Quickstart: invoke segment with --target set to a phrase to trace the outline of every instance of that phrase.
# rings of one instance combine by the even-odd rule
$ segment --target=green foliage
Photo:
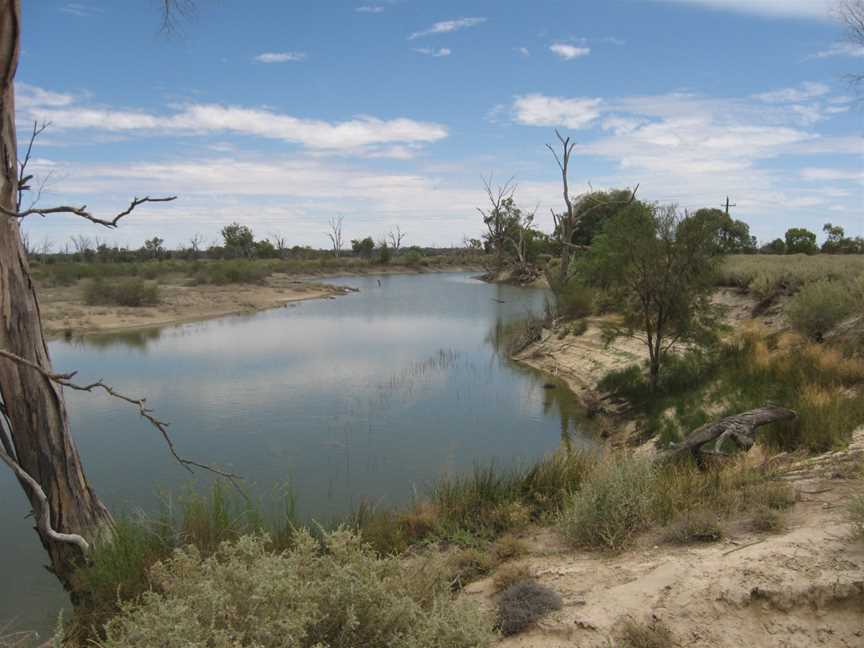
[[[375,248],[375,243],[371,236],[363,239],[355,239],[351,241],[352,249],[354,253],[362,258],[368,259],[371,258]]]
[[[218,261],[202,263],[195,270],[192,276],[192,283],[197,285],[206,284],[218,285],[239,284],[262,284],[272,272],[272,266],[249,260],[235,259],[237,260]]]
[[[553,590],[532,580],[526,580],[516,583],[506,589],[497,598],[497,626],[503,635],[508,636],[520,633],[545,616],[550,612],[561,609],[562,605],[561,597]]]
[[[570,498],[561,516],[560,529],[566,540],[575,546],[598,548],[613,551],[619,551],[631,543],[636,534],[649,527],[651,522],[652,490],[655,474],[653,466],[646,460],[626,458],[621,460],[609,460],[602,463]]]
[[[378,251],[378,262],[383,265],[387,265],[390,264],[392,257],[392,251],[386,242],[382,242],[379,246]]]
[[[235,222],[224,227],[221,232],[224,244],[224,249],[227,256],[234,258],[239,257],[250,258],[254,255],[255,249],[254,236],[252,230],[247,226]]]
[[[729,214],[722,210],[714,208],[702,208],[690,215],[694,222],[701,222],[703,226],[713,233],[713,239],[716,250],[719,254],[746,254],[755,252],[756,246],[756,238],[750,235],[749,225],[739,220],[733,220]]]
[[[604,226],[621,211],[626,208],[633,194],[631,189],[613,189],[608,191],[596,191],[588,193],[581,197],[574,206],[576,224],[571,242],[577,245],[589,246],[593,243],[594,237],[601,233]]]
[[[783,255],[787,254],[786,243],[784,239],[777,238],[768,243],[767,243],[760,248],[760,252],[763,254],[776,255]]]
[[[110,282],[100,278],[91,280],[84,288],[84,300],[87,305],[103,305],[133,307],[139,307],[155,305],[161,301],[158,285],[138,278],[122,279]]]
[[[785,234],[785,246],[787,254],[815,254],[820,250],[816,244],[816,234],[804,228],[790,228]]]
[[[790,323],[796,330],[814,340],[821,341],[827,333],[857,310],[864,312],[864,304],[860,303],[850,291],[847,285],[840,281],[822,280],[805,285],[789,302],[784,311]]]
[[[574,320],[582,318],[592,314],[594,305],[595,294],[595,290],[576,279],[571,279],[556,295],[558,316],[568,320]]]
[[[620,335],[638,335],[648,346],[650,385],[656,388],[664,358],[672,342],[690,341],[697,342],[709,337],[715,324],[716,313],[710,301],[718,259],[714,232],[701,221],[679,217],[675,208],[633,203],[618,213],[605,227],[602,234],[596,238],[585,262],[586,281],[604,292],[603,302],[622,316],[622,325],[609,327],[610,338]]]
[[[421,253],[415,250],[412,250],[403,256],[401,260],[404,265],[408,267],[415,268],[422,266],[423,257]]]
[[[821,247],[821,251],[826,254],[860,254],[864,253],[864,241],[861,237],[851,238],[846,238],[844,229],[840,226],[835,226],[830,223],[826,223],[823,227],[823,232],[827,235],[826,240]]]
[[[324,548],[307,532],[298,532],[292,548],[280,554],[269,551],[266,537],[244,536],[234,543],[223,544],[212,557],[205,558],[192,546],[176,552],[170,560],[155,564],[150,574],[154,589],[143,596],[140,603],[126,606],[123,613],[107,624],[104,648],[211,646],[215,648],[246,646],[350,647],[367,646],[418,648],[443,646],[472,648],[490,645],[493,638],[488,622],[473,603],[453,600],[444,572],[420,575],[431,591],[417,592],[418,565],[393,558],[379,558],[354,535],[344,530],[323,535]]]

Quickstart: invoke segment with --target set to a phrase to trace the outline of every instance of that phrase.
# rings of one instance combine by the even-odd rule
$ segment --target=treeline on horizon
[[[376,240],[371,236],[350,240],[350,247],[341,241],[341,219],[331,221],[331,231],[327,235],[333,242],[329,249],[289,244],[285,236],[277,235],[257,239],[251,227],[234,222],[220,230],[221,241],[206,245],[204,235],[196,234],[174,248],[166,248],[164,238],[154,236],[137,249],[126,246],[110,245],[96,237],[81,235],[71,237],[60,251],[47,242],[37,249],[24,237],[29,259],[44,263],[76,261],[93,262],[137,262],[151,260],[296,259],[307,260],[342,256],[389,262],[394,255],[431,256],[457,250],[491,254],[495,252],[494,238],[485,233],[480,239],[465,237],[461,248],[403,245],[406,234],[399,228]],[[721,254],[761,254],[774,255],[797,254],[864,254],[864,237],[847,237],[843,227],[827,222],[822,228],[826,240],[820,246],[813,231],[802,227],[788,228],[783,238],[776,238],[760,245],[745,221],[732,218],[725,210],[714,208],[702,208],[686,214],[690,217],[711,223],[718,233],[717,242]],[[520,209],[511,196],[501,210],[507,212],[505,227],[510,232],[501,232],[499,238],[513,241],[514,250],[520,247],[518,256],[522,262],[534,262],[545,257],[559,256],[561,246],[557,231],[547,234],[533,225],[534,214]],[[577,246],[590,246],[593,239],[626,202],[630,189],[589,192],[577,200],[576,208],[590,206],[579,219],[571,242]]]

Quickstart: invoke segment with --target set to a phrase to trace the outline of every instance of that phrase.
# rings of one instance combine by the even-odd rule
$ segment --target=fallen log
[[[731,441],[741,450],[747,450],[754,445],[757,428],[768,424],[797,418],[797,413],[790,409],[769,405],[718,420],[704,425],[696,429],[680,443],[657,456],[657,462],[669,462],[692,456],[701,466],[703,455],[729,456],[730,453],[722,451],[725,441]]]

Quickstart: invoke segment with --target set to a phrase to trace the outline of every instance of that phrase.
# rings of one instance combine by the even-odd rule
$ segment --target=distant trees
[[[486,229],[482,236],[485,248],[494,254],[496,269],[501,269],[505,265],[508,243],[508,228],[511,227],[516,216],[515,212],[516,208],[514,197],[516,186],[512,178],[508,180],[502,185],[493,188],[491,176],[483,181],[489,204],[487,208],[476,208],[481,216]]]
[[[371,236],[367,236],[366,238],[360,239],[355,239],[351,241],[352,251],[357,255],[363,258],[371,258],[375,248],[375,243]]]
[[[402,243],[406,236],[406,233],[402,231],[398,224],[395,229],[390,231],[388,236],[392,249],[398,252],[402,245]]]
[[[144,249],[148,257],[154,259],[159,259],[164,253],[164,239],[156,236],[144,242]],[[104,253],[101,248],[104,246],[100,246],[100,254]]]
[[[823,227],[823,231],[826,235],[826,240],[821,247],[821,251],[826,254],[859,254],[864,253],[864,241],[861,237],[851,238],[846,237],[844,229],[840,226],[833,225],[827,222]]]
[[[629,336],[642,341],[648,347],[650,384],[653,390],[657,388],[663,362],[670,349],[678,342],[705,340],[712,332],[714,323],[714,309],[710,302],[716,268],[720,257],[716,243],[717,232],[702,220],[680,216],[675,206],[649,205],[636,200],[613,217],[594,240],[584,262],[584,280],[601,291],[602,300],[622,316],[621,324],[607,326],[607,337]]]
[[[221,231],[225,251],[227,256],[234,258],[240,257],[251,258],[255,255],[255,245],[254,236],[252,230],[247,226],[235,222],[224,227]]]
[[[770,242],[763,245],[759,251],[763,254],[783,255],[786,254],[786,244],[784,239],[777,238]]]
[[[819,248],[816,243],[816,234],[804,228],[789,228],[785,234],[785,246],[787,254],[814,254],[819,252]]]
[[[749,225],[741,220],[735,220],[726,212],[720,209],[712,208],[703,208],[694,212],[690,217],[695,221],[702,221],[716,233],[714,243],[719,254],[741,254],[752,253],[756,251],[756,238],[750,235]]]
[[[327,235],[330,240],[334,256],[338,258],[340,256],[343,244],[343,232],[342,234],[344,217],[340,215],[331,217],[329,223],[329,228]]]

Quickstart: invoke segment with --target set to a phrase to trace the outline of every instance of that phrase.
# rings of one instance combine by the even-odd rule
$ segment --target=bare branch
[[[4,450],[0,448],[0,460],[10,468],[21,482],[25,484],[34,496],[38,503],[38,511],[34,511],[34,516],[39,530],[48,538],[56,542],[73,544],[77,546],[85,553],[89,552],[89,545],[85,539],[79,535],[62,533],[54,530],[51,525],[50,514],[50,507],[46,493],[39,483],[31,476]]]
[[[127,396],[115,390],[101,379],[90,384],[82,385],[72,382],[77,372],[65,373],[54,373],[46,370],[34,362],[5,350],[0,349],[0,356],[36,371],[47,379],[56,384],[76,391],[91,392],[100,390],[112,397],[126,402],[136,407],[140,416],[150,423],[162,436],[171,454],[178,463],[192,474],[194,467],[205,470],[227,479],[245,496],[236,480],[243,479],[238,475],[227,472],[211,466],[187,459],[179,455],[167,430],[168,424],[155,417],[152,410],[146,407],[146,398],[135,398]]]
[[[33,127],[26,151],[23,159],[19,161],[18,185],[17,190],[16,211],[20,211],[24,192],[30,190],[29,181],[33,179],[33,175],[27,175],[26,170],[30,161],[35,140],[52,124],[44,120],[41,124],[34,120]],[[39,191],[40,196],[45,184],[47,180],[42,182]]]
[[[121,212],[109,220],[97,218],[87,211],[86,205],[79,207],[65,206],[61,206],[49,208],[32,208],[19,212],[13,212],[0,207],[0,211],[8,216],[22,219],[30,215],[37,214],[43,216],[58,213],[69,213],[74,214],[99,225],[112,229],[118,228],[118,221],[129,214],[137,207],[142,204],[150,202],[168,202],[176,200],[178,196],[160,197],[154,198],[146,196],[143,198],[134,198],[127,209]]]

